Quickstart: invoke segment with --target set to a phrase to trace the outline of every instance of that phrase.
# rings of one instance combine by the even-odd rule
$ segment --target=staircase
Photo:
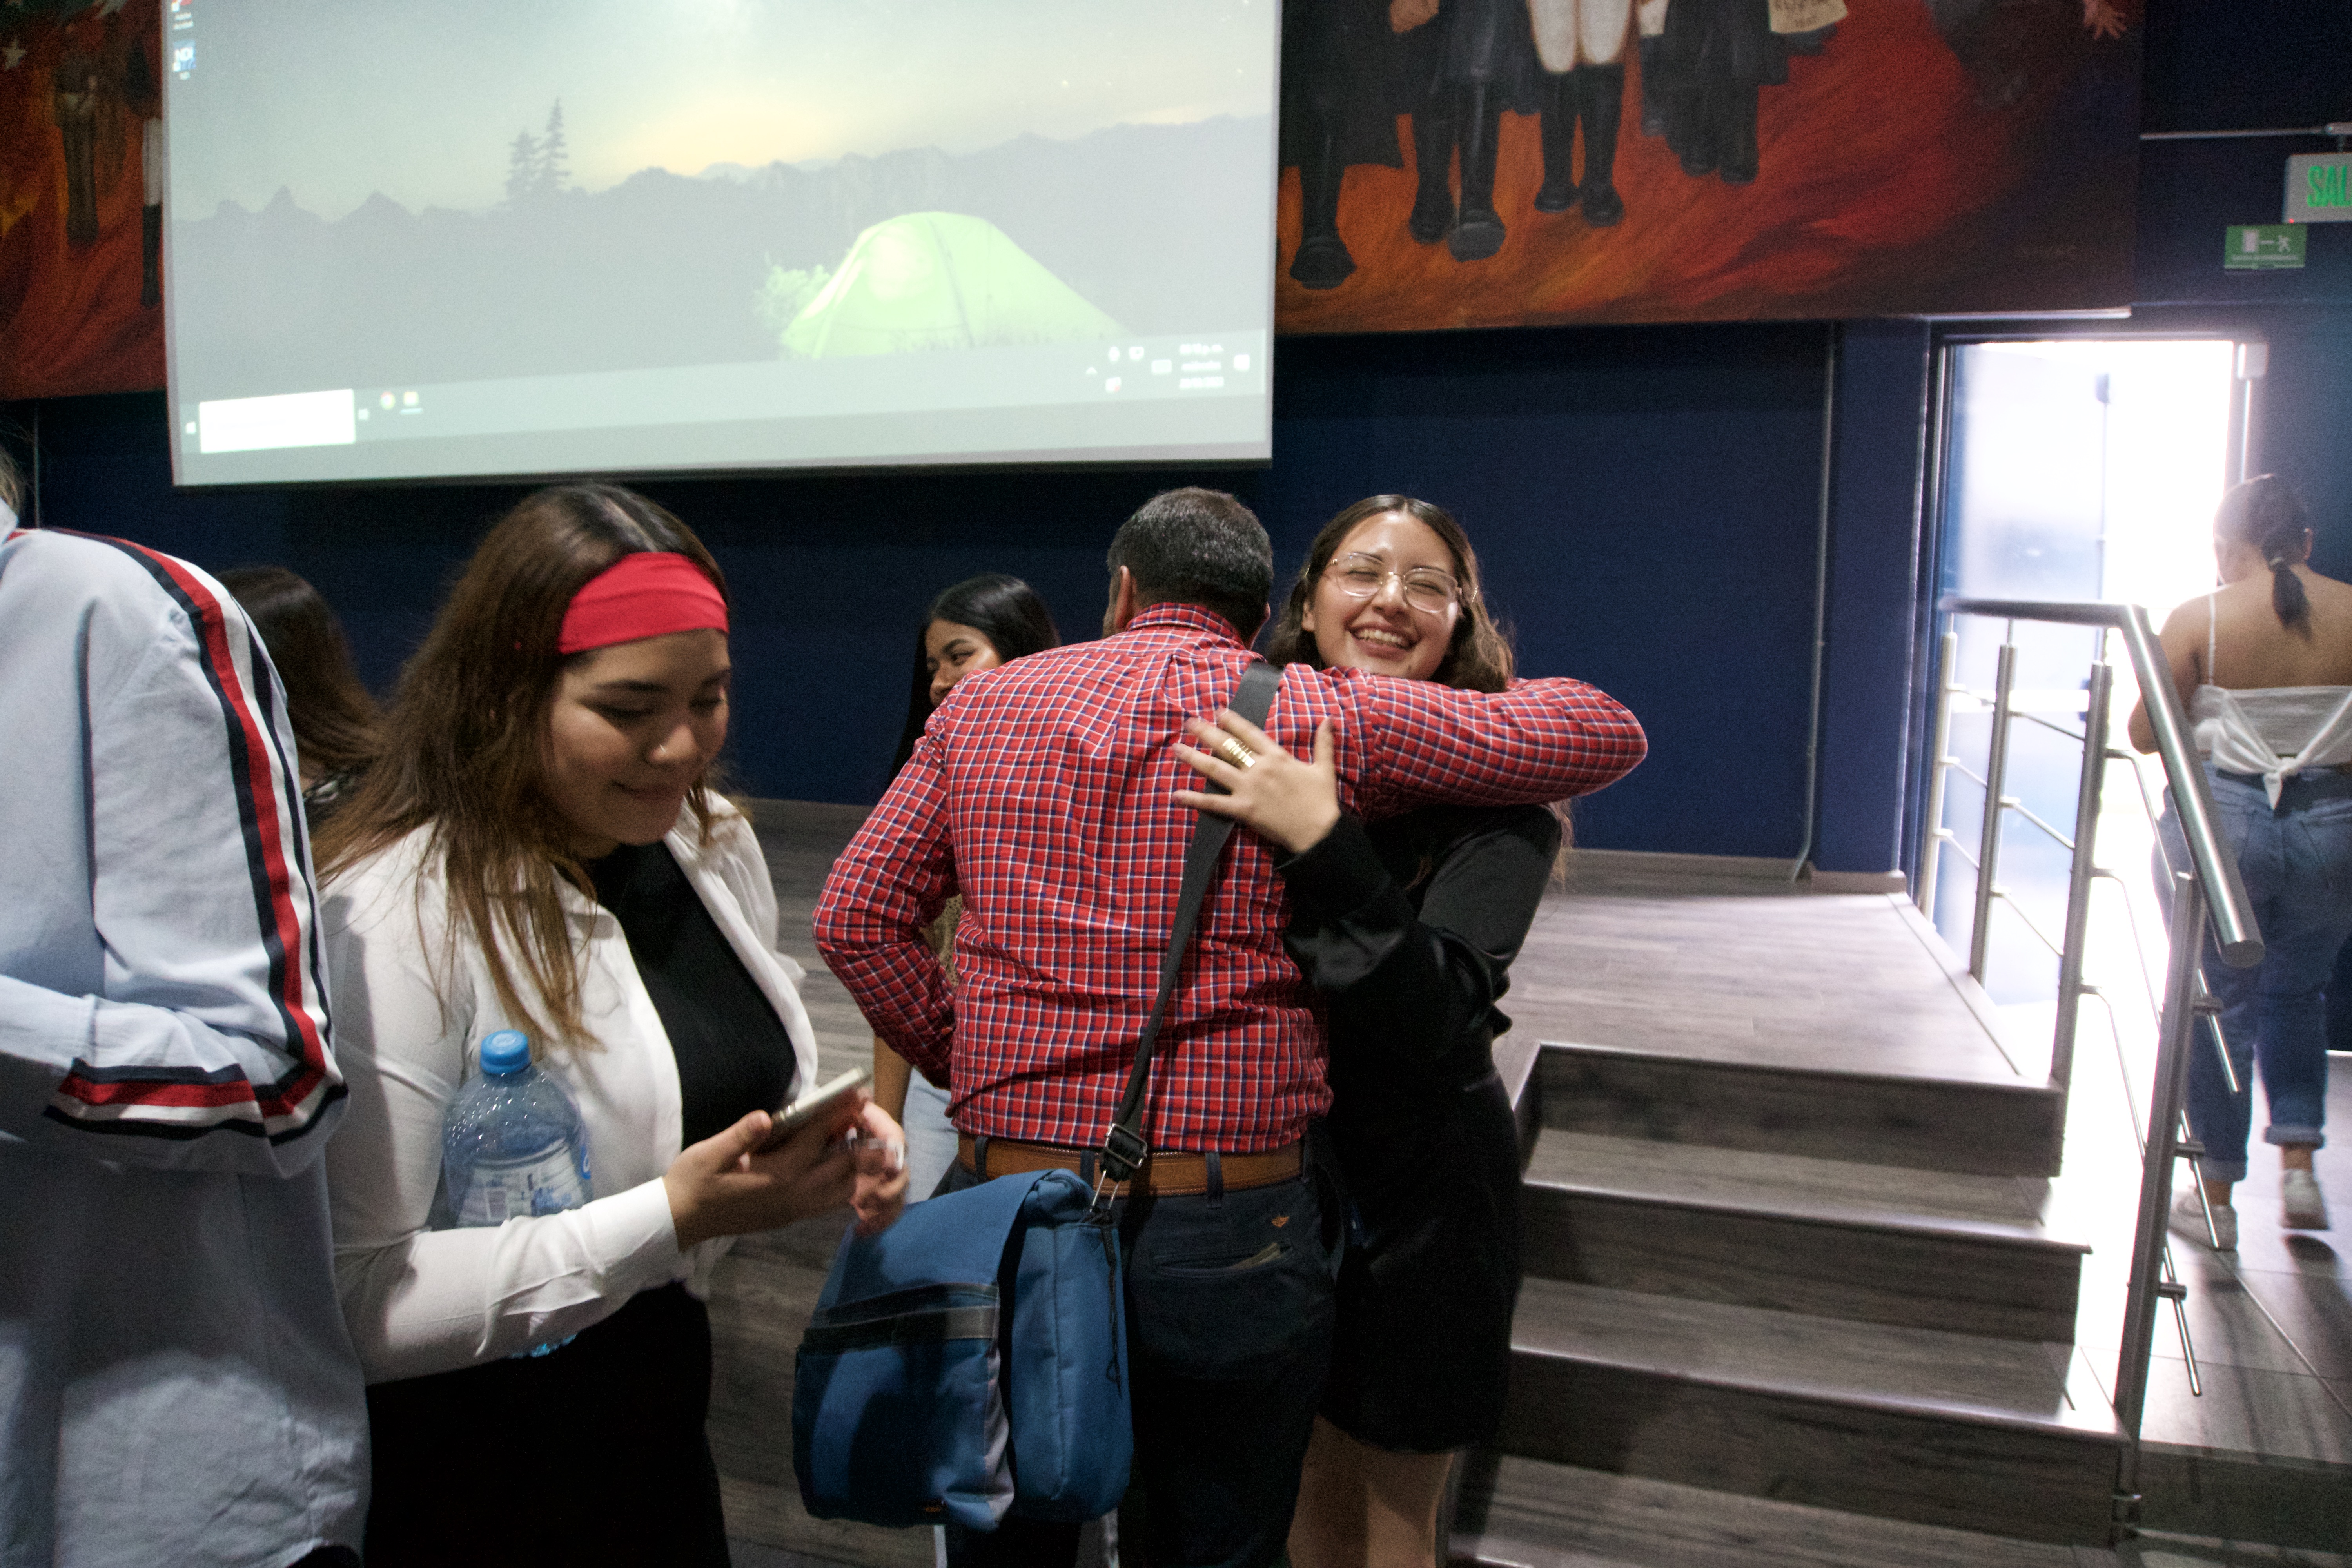
[[[1886,896],[1802,898],[1772,884],[1682,868],[1664,878],[1588,877],[1539,917],[1506,1004],[1518,1024],[1498,1054],[1516,1091],[1524,1141],[1523,1265],[1509,1403],[1497,1443],[1463,1468],[1451,1541],[1456,1563],[2074,1563],[2070,1545],[2105,1545],[2123,1434],[2073,1342],[2084,1247],[2042,1224],[2063,1112],[2056,1095],[2004,1055],[1981,996],[1907,901]]]

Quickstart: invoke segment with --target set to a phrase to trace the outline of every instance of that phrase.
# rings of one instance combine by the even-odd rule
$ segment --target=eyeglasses
[[[1401,573],[1390,569],[1379,557],[1353,552],[1333,561],[1324,576],[1343,594],[1352,598],[1368,599],[1379,595],[1391,578],[1401,582],[1403,599],[1410,607],[1424,613],[1438,614],[1464,600],[1462,585],[1450,574],[1433,568],[1417,568]]]

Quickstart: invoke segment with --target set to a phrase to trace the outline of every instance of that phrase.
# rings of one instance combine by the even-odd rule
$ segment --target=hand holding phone
[[[827,1119],[845,1104],[852,1103],[871,1079],[870,1068],[856,1066],[821,1087],[808,1092],[774,1113],[772,1132],[757,1152],[763,1154],[773,1151],[806,1126]]]

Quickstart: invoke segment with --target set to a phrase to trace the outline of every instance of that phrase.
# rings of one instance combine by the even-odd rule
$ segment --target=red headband
[[[724,598],[710,579],[689,558],[676,552],[639,552],[625,554],[576,592],[565,614],[559,637],[558,652],[564,655],[685,630],[730,628]]]

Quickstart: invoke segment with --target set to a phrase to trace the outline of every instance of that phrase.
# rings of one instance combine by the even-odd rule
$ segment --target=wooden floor
[[[1517,1026],[1549,1041],[1585,1043],[1756,1065],[2015,1083],[2040,1081],[2048,1058],[2002,1042],[1999,1021],[1952,983],[1952,963],[1902,900],[1881,894],[1795,896],[1801,883],[1672,868],[1629,877],[1613,856],[1606,871],[1587,872],[1572,858],[1568,886],[1549,900],[1514,970],[1507,1008]]]
[[[1714,1061],[2030,1088],[2042,1082],[2047,1046],[2014,1030],[1950,978],[1955,962],[1901,901],[1883,895],[1795,896],[1785,884],[1704,867],[1628,878],[1618,858],[1600,858],[1547,901],[1506,1002],[1517,1042],[1578,1042]],[[2286,1430],[2285,1462],[2352,1451],[2352,1417],[2344,1413],[2352,1321],[2335,1250],[2312,1238],[2252,1241],[2242,1261],[2184,1254],[2185,1271],[2208,1288],[2192,1301],[2217,1404],[2184,1404],[2178,1360],[2158,1365],[2148,1436],[2192,1451],[2227,1447],[2260,1454],[2267,1426]],[[929,1535],[819,1523],[802,1513],[790,1466],[792,1358],[843,1223],[836,1215],[741,1243],[719,1272],[712,1304],[719,1356],[710,1426],[734,1534],[750,1562],[764,1550],[845,1564],[929,1564]],[[1664,1552],[1600,1550],[1543,1563],[1940,1563],[1965,1558],[1969,1536],[1943,1545],[1904,1545],[1900,1528],[1820,1510],[1774,1514],[1775,1505],[1738,1499],[1719,1527],[1699,1517],[1704,1493],[1611,1478],[1627,1501],[1626,1521],[1656,1523]],[[807,931],[824,872],[864,814],[856,807],[763,802],[754,815],[778,887],[784,948],[810,971],[803,988],[827,1073],[868,1058],[869,1038],[853,1004],[818,962]],[[2175,1541],[2127,1549],[2125,1556],[2077,1549],[2070,1563],[2324,1563],[2342,1560]],[[2041,1183],[1988,1177],[1947,1224],[1988,1226],[2026,1219],[2048,1207]],[[1699,1552],[1697,1537],[1716,1530],[1759,1547],[1743,1557],[1723,1542]],[[2278,1407],[2263,1380],[2294,1379],[2298,1403]],[[2344,1225],[2352,1225],[2352,1195],[2332,1183]],[[1738,1182],[1739,1157],[1726,1157],[1723,1177]],[[1850,1203],[1858,1195],[1824,1191],[1822,1203]]]

